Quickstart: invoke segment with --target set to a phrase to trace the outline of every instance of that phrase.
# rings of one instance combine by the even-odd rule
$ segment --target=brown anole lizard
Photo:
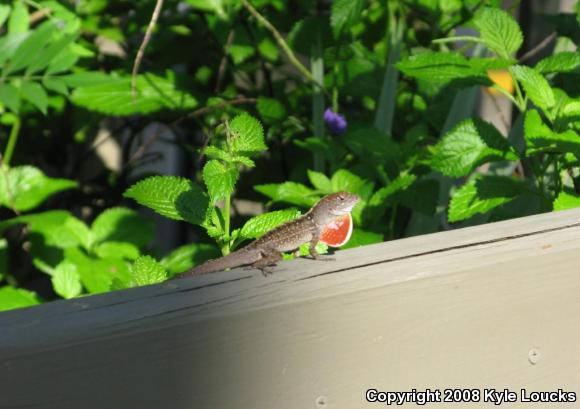
[[[309,243],[309,252],[313,259],[320,258],[315,248],[325,227],[338,217],[348,214],[360,199],[357,195],[344,192],[340,192],[325,196],[306,213],[298,218],[278,226],[253,242],[234,252],[218,259],[210,260],[190,270],[175,276],[174,278],[180,278],[204,274],[241,266],[249,266],[267,272],[267,268],[274,265],[283,258],[281,253],[295,251],[304,243]]]

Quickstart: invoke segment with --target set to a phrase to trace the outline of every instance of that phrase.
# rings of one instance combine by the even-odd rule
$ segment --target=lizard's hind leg
[[[278,261],[282,260],[282,253],[275,250],[262,250],[261,252],[262,258],[255,262],[250,265],[253,268],[261,270],[264,276],[272,274],[272,269],[267,267],[271,267],[275,266]]]

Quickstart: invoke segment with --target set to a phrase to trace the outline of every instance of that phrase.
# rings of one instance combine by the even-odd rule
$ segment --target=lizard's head
[[[336,217],[350,213],[360,199],[357,195],[345,192],[340,192],[328,195],[323,198],[313,207],[312,212],[315,217],[324,224],[332,220]]]

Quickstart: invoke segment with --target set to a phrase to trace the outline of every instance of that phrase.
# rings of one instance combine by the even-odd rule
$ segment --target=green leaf
[[[327,176],[322,173],[310,170],[307,171],[308,178],[311,184],[319,191],[324,194],[328,194],[333,192],[333,189],[331,181]]]
[[[266,147],[264,140],[264,135],[262,126],[258,120],[247,114],[241,114],[234,118],[228,126],[232,133],[231,140],[231,148],[233,152],[247,156],[253,156],[268,148]]]
[[[65,81],[60,78],[54,77],[44,77],[42,80],[42,84],[46,89],[68,96],[68,89]]]
[[[47,21],[34,30],[19,46],[14,53],[8,64],[6,64],[3,71],[3,75],[7,76],[28,67],[35,59],[38,55],[40,51],[50,40],[55,28],[55,24],[51,21]]]
[[[258,98],[256,107],[260,115],[265,122],[272,123],[279,122],[285,119],[287,115],[286,109],[282,103],[276,99],[259,96]]]
[[[4,84],[0,84],[0,102],[12,111],[17,114],[19,113],[21,101],[20,98],[19,91],[16,87],[12,85],[7,83],[2,83]]]
[[[29,16],[28,9],[22,1],[14,2],[13,9],[8,22],[8,31],[10,34],[17,33],[24,33],[28,31],[29,25]]]
[[[150,208],[156,212],[166,217],[176,220],[184,220],[199,225],[203,223],[209,203],[208,197],[198,185],[187,179],[173,176],[154,176],[145,179],[133,185],[124,193],[124,197],[132,198],[142,205]]]
[[[518,159],[516,152],[494,126],[478,118],[471,118],[463,121],[445,135],[433,149],[431,163],[432,167],[447,176],[456,177],[466,176],[478,166],[489,161],[514,160]]]
[[[510,14],[502,10],[494,8],[485,8],[482,12],[478,14],[474,20],[474,23],[480,33],[481,37],[489,49],[495,52],[501,57],[508,58],[520,48],[523,42],[523,36],[519,26]]]
[[[414,183],[417,178],[415,175],[407,173],[402,173],[398,176],[386,186],[380,189],[373,193],[373,194],[368,202],[368,206],[379,206],[387,204],[387,200],[397,193],[401,192],[405,190]]]
[[[330,180],[331,184],[331,191],[334,192],[345,191],[351,193],[360,194],[365,184],[365,180],[361,178],[353,173],[345,169],[338,169],[332,176]]]
[[[69,261],[65,260],[56,267],[52,276],[52,284],[55,292],[59,295],[66,299],[74,298],[82,293],[82,287],[79,274],[75,265]]]
[[[159,283],[165,281],[167,278],[167,273],[163,267],[163,266],[150,256],[141,256],[134,262],[131,270],[132,286],[140,286]]]
[[[551,55],[539,61],[534,68],[538,72],[541,74],[546,74],[560,72],[569,72],[576,71],[580,66],[580,52],[565,51]]]
[[[241,237],[248,239],[249,238],[257,238],[261,236],[282,224],[300,216],[300,212],[296,209],[283,209],[285,210],[274,211],[253,217],[246,222],[242,228],[240,233]]]
[[[95,254],[100,258],[119,258],[129,260],[134,260],[138,258],[140,254],[139,249],[137,246],[129,242],[110,241],[106,241],[96,246],[94,250]]]
[[[532,68],[524,66],[512,66],[511,71],[515,78],[521,83],[525,90],[526,94],[535,105],[545,110],[546,110],[554,106],[555,102],[554,94],[550,86],[547,81],[542,75]]]
[[[285,182],[280,184],[272,184],[258,185],[254,187],[255,190],[269,197],[276,202],[284,202],[304,207],[310,207],[315,204],[318,198],[314,191],[299,183],[293,182]]]
[[[106,292],[110,290],[114,280],[118,280],[123,283],[128,283],[130,280],[129,266],[127,261],[118,258],[96,259],[88,256],[79,249],[74,247],[65,249],[65,258],[76,266],[82,283],[89,293],[93,294]]]
[[[219,160],[209,160],[203,168],[203,178],[208,190],[208,192],[213,203],[219,200],[224,199],[229,196],[233,192],[239,173],[238,169],[233,167],[222,164]]]
[[[56,56],[49,64],[45,72],[45,75],[52,75],[62,73],[70,70],[78,61],[79,57],[71,48],[73,44],[71,44]]]
[[[41,170],[31,166],[20,166],[5,170],[0,170],[0,204],[18,211],[27,211],[36,207],[42,203],[49,197],[58,192],[77,187],[77,183],[71,180],[50,178],[44,175]]]
[[[396,67],[405,74],[409,76],[434,82],[443,83],[455,80],[461,80],[466,81],[466,85],[473,83],[474,84],[490,85],[491,81],[488,77],[485,69],[480,65],[474,67],[463,55],[456,53],[432,52],[426,52],[411,56],[407,59],[396,64]]]
[[[352,248],[383,242],[384,239],[383,234],[369,231],[366,231],[359,228],[355,228],[348,242],[342,246],[341,245],[341,250]]]
[[[208,12],[212,12],[215,13],[222,18],[226,18],[227,16],[224,10],[224,0],[185,0],[195,8]]]
[[[29,233],[35,233],[41,236],[45,245],[52,246],[63,249],[70,247],[76,247],[80,245],[78,235],[70,229],[67,219],[75,217],[70,212],[61,210],[52,210],[45,212],[20,216],[1,222],[0,223],[0,231],[17,224],[28,224]]]
[[[526,143],[526,155],[532,155],[545,152],[554,152],[559,153],[574,152],[580,155],[580,137],[577,133],[570,129],[561,133],[554,132],[550,127],[543,122],[538,111],[533,109],[526,112],[524,124],[524,131]]]
[[[8,310],[36,305],[40,303],[37,296],[34,292],[23,289],[16,288],[8,286],[3,286],[5,287],[0,287],[0,311]]]
[[[562,191],[558,194],[558,197],[554,200],[553,205],[553,209],[556,211],[571,209],[575,208],[580,207],[580,196]]]
[[[91,227],[92,234],[94,238],[94,243],[98,244],[104,242],[125,242],[130,243],[137,247],[142,247],[148,244],[152,240],[154,233],[154,228],[151,220],[140,215],[131,209],[120,207],[110,208],[101,213],[94,221]]]
[[[0,28],[2,27],[7,20],[10,14],[11,8],[9,5],[0,5]]]
[[[513,200],[518,196],[527,192],[528,188],[525,182],[507,177],[499,176],[492,176],[488,175],[484,176],[479,175],[464,185],[456,191],[451,200],[449,208],[448,217],[449,222],[456,222],[467,219],[478,213],[484,214],[497,207]]]
[[[35,73],[45,68],[57,58],[59,58],[59,54],[74,41],[78,35],[78,33],[67,35],[65,35],[56,41],[54,41],[43,48],[35,57],[26,70],[26,74],[27,76]]]
[[[131,78],[115,78],[111,77],[108,83],[76,88],[71,95],[71,100],[76,104],[87,109],[110,115],[123,116],[138,114],[147,114],[164,109],[179,110],[192,109],[196,107],[198,103],[194,96],[179,88],[175,79],[171,77],[165,78],[149,74],[139,75],[137,80],[136,95],[134,100],[131,90]]]
[[[335,38],[339,38],[341,34],[347,32],[355,24],[360,21],[361,15],[365,2],[362,0],[334,0],[332,3],[331,14],[330,19],[333,32]]]
[[[40,84],[33,82],[24,81],[21,85],[22,96],[40,110],[43,114],[47,114],[48,97],[45,90]]]
[[[172,275],[183,272],[207,260],[219,257],[221,254],[215,246],[203,243],[192,243],[180,247],[171,252],[169,255],[160,260],[160,264]]]
[[[81,246],[87,250],[90,249],[93,243],[94,239],[93,235],[88,226],[82,221],[73,216],[66,219],[65,223],[65,227],[75,235],[77,239]]]

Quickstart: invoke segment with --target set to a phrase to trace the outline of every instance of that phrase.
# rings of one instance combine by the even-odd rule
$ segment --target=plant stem
[[[314,136],[320,140],[324,140],[324,123],[323,119],[324,115],[324,96],[321,91],[315,86],[313,90],[312,99],[312,119]],[[311,66],[313,78],[317,80],[323,81],[324,77],[324,63],[322,53],[322,48],[320,36],[317,36],[311,48]],[[314,170],[318,172],[324,172],[324,162],[320,153],[314,153],[313,164]]]
[[[10,133],[8,141],[3,157],[3,165],[9,166],[15,147],[19,134],[21,126],[21,122],[20,117],[16,116]]]
[[[286,55],[289,61],[307,80],[316,84],[320,89],[324,89],[322,83],[317,82],[307,68],[300,62],[283,37],[277,29],[263,16],[246,0],[240,0],[243,6],[247,9],[249,13],[257,19],[273,36]]]
[[[230,223],[231,201],[231,195],[229,194],[225,197],[224,204],[224,213],[223,211],[224,219],[224,226],[225,236],[229,238],[230,232]],[[224,256],[230,254],[230,248],[231,244],[229,240],[222,248],[222,253]]]
[[[432,40],[432,43],[438,44],[454,42],[461,41],[470,41],[480,43],[484,43],[484,42],[481,38],[477,37],[469,36],[457,36],[455,37],[451,37],[443,38]]]

